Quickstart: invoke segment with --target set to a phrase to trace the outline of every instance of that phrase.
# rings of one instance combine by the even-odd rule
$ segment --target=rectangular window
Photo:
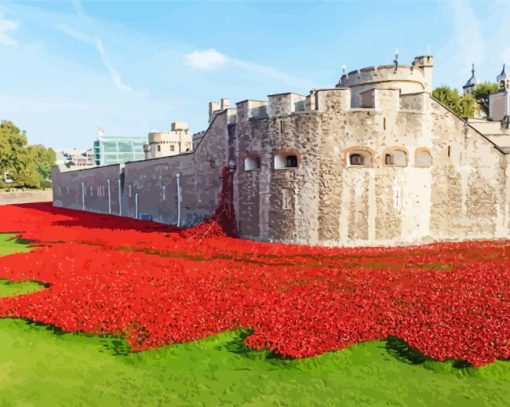
[[[393,160],[393,156],[390,154],[386,154],[385,157],[385,165],[392,165],[394,164]]]
[[[132,186],[130,185],[128,185],[128,197],[130,197],[131,199],[132,193]]]
[[[174,145],[170,145],[170,151],[174,152],[173,151],[175,150],[175,146]]]
[[[90,196],[93,196],[93,188],[91,185],[90,190]]]
[[[162,200],[166,200],[166,187],[164,186],[162,186]]]
[[[161,150],[161,146],[159,145],[157,145],[157,151],[160,152]]]
[[[281,190],[282,194],[282,202],[281,206],[283,210],[291,210],[292,208],[292,195],[290,190],[288,189],[283,189]]]

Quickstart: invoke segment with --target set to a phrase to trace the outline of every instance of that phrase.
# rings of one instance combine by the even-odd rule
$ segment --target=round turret
[[[433,57],[428,55],[416,57],[412,65],[399,65],[396,56],[393,65],[386,65],[369,67],[353,71],[342,75],[339,82],[335,87],[347,87],[351,88],[353,93],[358,94],[366,90],[373,88],[395,88],[400,89],[403,94],[410,93],[427,92],[431,92],[432,84]]]

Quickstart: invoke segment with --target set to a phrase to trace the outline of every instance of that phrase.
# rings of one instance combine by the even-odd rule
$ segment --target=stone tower
[[[510,117],[510,79],[506,73],[504,64],[502,71],[496,78],[499,88],[498,93],[489,96],[489,119],[496,121],[508,120]]]

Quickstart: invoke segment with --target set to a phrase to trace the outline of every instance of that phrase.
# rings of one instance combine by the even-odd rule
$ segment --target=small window
[[[128,197],[131,197],[132,195],[132,186],[130,185],[128,185]]]
[[[355,153],[350,155],[350,164],[353,165],[364,165],[364,156],[361,154]]]
[[[387,166],[392,166],[403,167],[407,166],[407,155],[405,151],[399,150],[398,149],[389,152],[385,154],[384,159],[384,164]]]
[[[347,165],[352,166],[371,166],[372,162],[372,156],[370,152],[366,150],[360,150],[356,151],[356,150],[349,153],[348,152],[347,161]]]
[[[259,168],[259,162],[258,157],[246,157],[244,161],[244,170],[247,171],[251,171],[255,170]]]
[[[418,167],[430,167],[432,164],[432,157],[429,151],[421,149],[420,149],[416,151],[415,156],[415,165]]]
[[[166,186],[162,186],[162,199],[163,201],[166,200]]]
[[[157,145],[157,151],[160,152],[161,150],[161,145]]]
[[[286,156],[286,167],[289,168],[296,168],[297,166],[297,156],[293,155],[290,155]]]
[[[276,155],[275,158],[274,163],[275,169],[279,169],[296,168],[298,167],[298,159],[296,155],[289,155],[283,154],[285,155]]]
[[[172,143],[172,145],[170,145],[170,151],[172,151],[172,153],[175,149],[175,147]]]

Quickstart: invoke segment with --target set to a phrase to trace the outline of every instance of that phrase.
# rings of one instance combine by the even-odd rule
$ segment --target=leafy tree
[[[498,84],[491,82],[484,82],[475,86],[473,93],[475,99],[484,113],[487,115],[489,114],[489,95],[497,93],[498,89]]]
[[[460,116],[466,118],[475,116],[475,112],[477,107],[477,103],[475,99],[472,95],[468,94],[467,94],[460,97],[460,112],[461,112]]]
[[[27,142],[26,134],[9,121],[2,121],[0,124],[0,170],[2,174],[6,171],[11,173],[20,171],[28,165],[29,157],[26,150]]]
[[[28,146],[25,130],[23,132],[10,121],[2,121],[0,124],[0,173],[2,176],[6,172],[10,173],[16,182],[3,186],[15,186],[33,188],[49,187],[51,184],[51,167],[56,163],[56,154],[51,148],[47,148],[41,145]]]
[[[453,89],[444,85],[433,90],[432,96],[441,103],[448,107],[450,109],[456,114],[464,118],[473,117],[476,109],[476,102],[475,98],[471,95],[465,95],[461,96],[457,89]]]
[[[56,155],[53,149],[49,148],[39,144],[40,145],[33,145],[28,147],[30,157],[33,161],[34,166],[37,171],[40,175],[41,179],[41,187],[49,187],[51,184],[51,169],[54,164],[55,166],[56,159]]]

